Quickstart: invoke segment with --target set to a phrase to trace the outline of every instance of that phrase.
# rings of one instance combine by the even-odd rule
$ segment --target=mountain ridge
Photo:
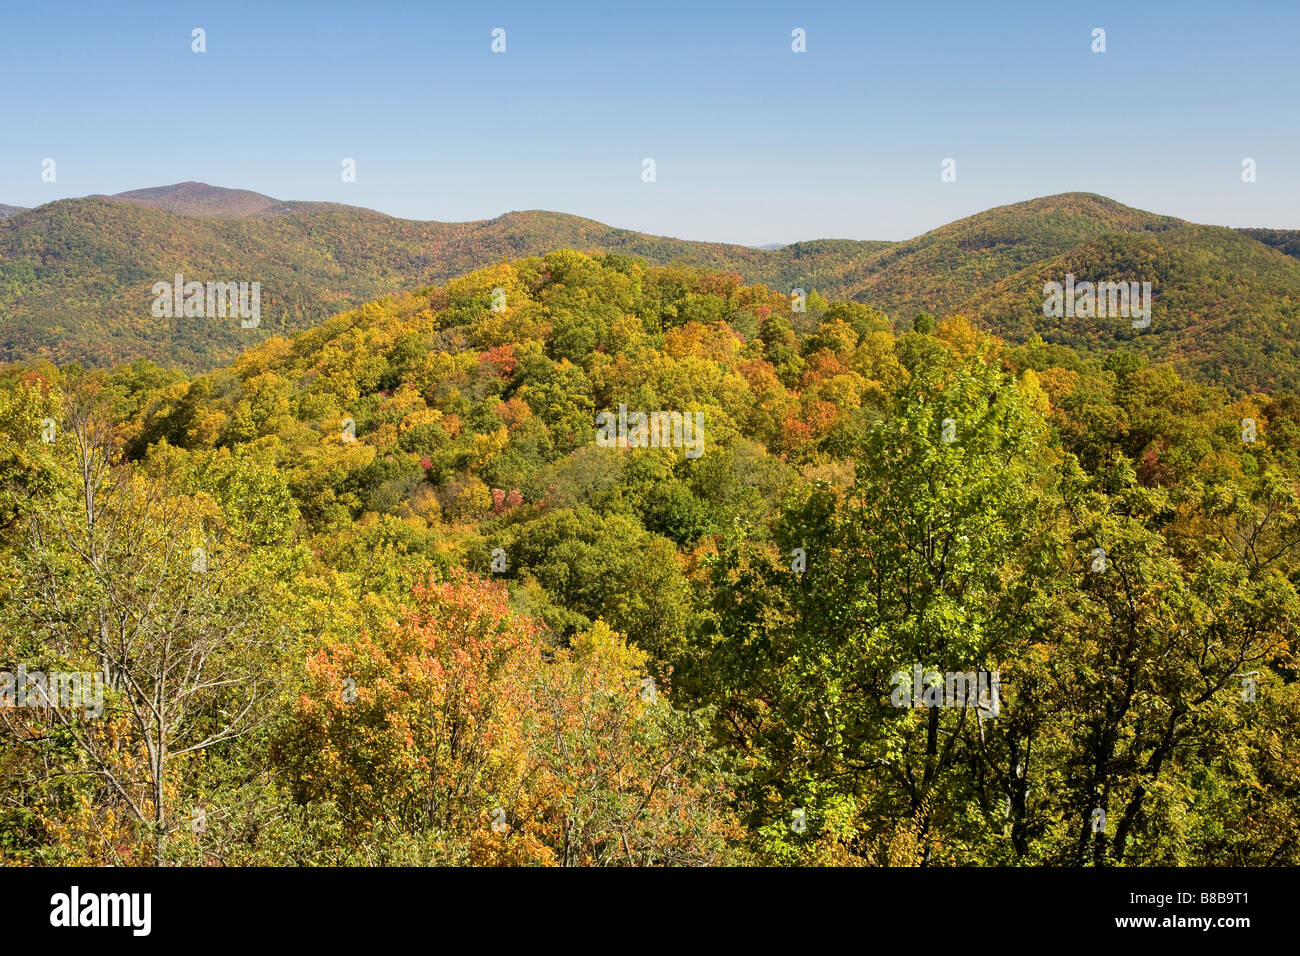
[[[640,258],[651,264],[703,269],[788,293],[795,288],[874,306],[905,327],[917,312],[965,313],[1014,342],[1036,335],[1085,350],[1132,347],[1234,388],[1300,388],[1300,360],[1284,336],[1300,298],[1300,232],[1201,226],[1083,191],[1039,197],[973,214],[904,241],[806,240],[773,249],[654,236],[547,209],[514,210],[493,218],[460,223],[401,219],[359,206],[280,200],[258,193],[189,182],[103,197],[58,200],[0,218],[0,361],[35,358],[109,366],[142,358],[191,370],[214,368],[268,335],[291,332],[385,295],[433,286],[488,265],[566,248]],[[1119,266],[1145,269],[1154,285],[1158,326],[1139,338],[1122,328],[1067,320],[1047,324],[1041,315],[1043,280],[1060,281],[1073,268],[1080,279],[1105,280]],[[160,320],[150,315],[151,287],[180,273],[192,281],[259,281],[263,320],[253,332],[221,319]],[[1208,320],[1229,332],[1229,340],[1215,347],[1195,328]],[[1232,375],[1210,371],[1229,352],[1246,363]],[[1239,272],[1230,276],[1214,265],[1214,251],[1232,256]]]

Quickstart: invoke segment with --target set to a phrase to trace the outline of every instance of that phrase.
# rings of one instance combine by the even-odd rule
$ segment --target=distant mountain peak
[[[112,195],[98,195],[90,197],[132,203],[192,217],[235,218],[256,215],[281,205],[279,200],[248,190],[230,189],[193,181],[147,188],[123,192]]]

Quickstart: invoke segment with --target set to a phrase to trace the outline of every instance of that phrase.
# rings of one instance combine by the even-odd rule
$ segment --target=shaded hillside
[[[1236,230],[1247,236],[1279,250],[1284,253],[1295,258],[1300,258],[1300,230],[1264,229],[1243,228]]]
[[[1122,346],[1144,354],[1154,361],[1169,363],[1198,381],[1221,385],[1233,392],[1300,388],[1300,263],[1232,229],[1186,224],[1151,235],[1113,234],[1099,237],[1068,253],[1032,265],[969,300],[969,312],[973,319],[1016,342],[1038,333],[1047,342],[1065,344],[1079,350],[1103,352]],[[1043,285],[1049,281],[1063,282],[1068,272],[1078,281],[1151,281],[1153,302],[1150,328],[1135,329],[1126,318],[1045,317]]]

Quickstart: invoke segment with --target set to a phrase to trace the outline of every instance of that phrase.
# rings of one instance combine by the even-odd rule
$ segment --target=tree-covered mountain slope
[[[1035,334],[1082,348],[1126,344],[1191,376],[1238,390],[1300,386],[1293,325],[1300,272],[1293,239],[1283,230],[1223,230],[1137,210],[1093,194],[1068,193],[995,208],[900,243],[817,239],[768,250],[651,236],[560,213],[525,211],[471,223],[416,222],[339,204],[283,202],[253,193],[188,183],[156,190],[52,203],[0,219],[0,359],[36,357],[109,366],[143,357],[188,370],[212,369],[265,337],[310,327],[336,312],[388,293],[442,282],[502,259],[572,248],[634,256],[650,264],[691,265],[726,273],[786,294],[797,288],[866,304],[892,315],[905,328],[916,313],[963,314],[1014,342]],[[1152,282],[1152,326],[1135,333],[1123,323],[1071,316],[1048,319],[1042,315],[1045,282],[1064,282],[1068,273],[1080,281]],[[180,273],[187,282],[259,282],[261,321],[252,329],[228,317],[156,317],[150,289]]]
[[[1294,660],[1300,622],[1300,402],[1293,393],[1230,395],[1119,348],[1102,357],[1038,339],[1012,346],[958,317],[920,318],[905,332],[869,306],[811,296],[797,313],[786,294],[703,269],[648,267],[625,255],[559,251],[497,263],[443,284],[367,303],[291,336],[272,336],[216,370],[188,376],[142,360],[109,372],[31,360],[0,369],[0,660],[12,670],[110,673],[97,716],[0,708],[0,862],[19,863],[670,865],[1290,865],[1300,845],[1300,689]],[[1137,254],[1172,233],[1133,237]]]

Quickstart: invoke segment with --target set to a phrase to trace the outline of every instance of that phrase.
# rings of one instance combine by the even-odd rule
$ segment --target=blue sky
[[[1240,2],[745,2],[437,3],[431,2],[173,3],[8,3],[0,39],[0,202],[30,206],[60,198],[196,180],[285,198],[346,202],[417,219],[483,220],[513,209],[550,208],[657,234],[754,244],[822,237],[902,239],[998,204],[1071,190],[1095,191],[1141,208],[1208,223],[1300,228],[1300,1]],[[206,29],[207,53],[190,52],[193,27]],[[957,160],[957,182],[940,182],[941,160]],[[806,30],[807,53],[791,52],[791,29]],[[357,182],[339,180],[344,157],[357,160]],[[494,27],[506,29],[506,53],[489,50]],[[1257,160],[1257,182],[1240,181],[1245,156]],[[41,182],[41,160],[55,158],[57,182]],[[1090,51],[1094,27],[1106,29],[1106,53]],[[657,182],[641,182],[644,157],[655,158]]]

